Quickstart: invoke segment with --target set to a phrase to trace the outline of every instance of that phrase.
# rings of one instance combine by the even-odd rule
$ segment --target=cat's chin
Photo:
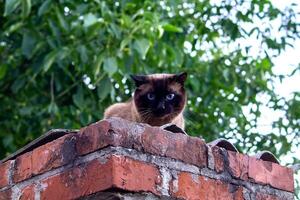
[[[158,120],[165,120],[170,118],[172,116],[169,114],[166,114],[162,115],[154,115],[154,117]]]

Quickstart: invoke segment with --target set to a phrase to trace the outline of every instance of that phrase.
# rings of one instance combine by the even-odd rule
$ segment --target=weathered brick
[[[12,192],[11,189],[5,189],[7,190],[0,191],[0,200],[6,200],[11,199]]]
[[[112,186],[112,168],[113,164],[112,159],[103,164],[98,160],[94,160],[92,161],[71,169],[70,170],[66,170],[62,173],[52,177],[46,179],[40,184],[44,185],[44,189],[40,193],[41,199],[47,200],[48,199],[72,199],[94,193],[98,191],[106,190]]]
[[[181,172],[178,176],[178,180],[173,180],[170,187],[171,193],[173,197],[194,200],[210,200],[214,199],[231,200],[242,200],[243,196],[242,187],[227,184],[219,180],[216,180],[201,176],[199,176],[185,172]]]
[[[177,134],[167,133],[169,134],[167,134],[163,132],[158,128],[147,127],[145,132],[143,133],[141,138],[143,147],[146,152],[153,154],[165,156],[167,149],[168,151],[169,143],[175,136],[177,139]],[[170,149],[169,152],[170,155],[172,150],[172,149]],[[171,148],[175,149],[175,145]],[[179,146],[179,144],[176,145]]]
[[[176,159],[184,161],[184,162],[202,167],[207,166],[207,148],[204,142],[200,138],[190,137],[182,134],[176,133],[172,133],[164,131],[158,128],[147,127],[145,131],[142,135],[142,144],[144,151],[153,154],[170,157]]]
[[[16,158],[15,163],[15,168],[13,174],[13,182],[19,182],[21,181],[29,178],[32,177],[32,152],[28,152]]]
[[[252,180],[258,183],[267,184],[268,184],[276,188],[292,192],[294,192],[294,188],[293,173],[292,169],[278,165],[278,164],[266,161],[260,160],[255,159],[257,158],[251,157],[250,156],[249,163],[249,178],[254,179]]]
[[[79,155],[83,155],[97,150],[101,148],[105,147],[113,143],[113,136],[111,133],[110,128],[110,124],[107,120],[104,120],[97,122],[81,129],[78,135],[78,139],[76,145],[77,152]]]
[[[114,186],[123,189],[130,191],[140,191],[151,192],[155,194],[160,194],[155,187],[161,185],[161,179],[160,174],[157,168],[151,164],[133,160],[126,157],[120,156],[114,156],[113,177],[113,182]]]
[[[50,170],[68,163],[72,161],[76,156],[75,141],[76,138],[74,134],[70,134],[72,135],[66,135],[53,141],[39,147],[33,150],[32,155],[32,171],[33,175],[39,174]]]
[[[34,200],[35,198],[35,194],[34,187],[36,187],[32,184],[33,185],[26,186],[26,187],[22,189],[19,200]]]
[[[9,171],[13,162],[14,161],[6,161],[5,163],[1,163],[0,166],[0,188],[2,188],[8,185],[9,185],[9,173],[10,173]]]
[[[77,198],[101,191],[111,188],[117,188],[132,191],[147,191],[158,194],[155,185],[160,183],[160,175],[158,170],[152,165],[120,156],[112,156],[105,162],[97,160],[97,159],[63,172],[64,173],[45,179],[41,184],[44,185],[44,189],[40,193],[42,199],[70,199]]]
[[[216,146],[212,146],[214,147],[211,147],[214,161],[214,170],[218,173],[220,173],[224,171],[224,167],[225,163],[224,158],[222,153],[222,149]]]
[[[243,180],[247,180],[248,179],[248,175],[249,157],[246,155],[245,155],[231,151],[228,151],[228,152],[229,170],[232,176],[236,178],[239,178]]]

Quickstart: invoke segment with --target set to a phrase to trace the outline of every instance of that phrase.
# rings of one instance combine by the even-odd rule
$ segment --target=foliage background
[[[243,152],[256,152],[263,149],[269,150],[279,157],[291,153],[293,146],[299,149],[300,105],[300,93],[296,92],[291,100],[284,99],[274,92],[274,80],[286,77],[274,75],[272,60],[299,39],[299,15],[294,9],[297,5],[293,4],[283,10],[274,7],[269,0],[236,1],[220,1],[217,5],[208,0],[198,1],[194,0],[186,1],[173,0],[151,1],[123,0],[119,1],[25,0],[0,0],[0,151],[0,157],[2,158],[52,128],[78,128],[101,119],[104,109],[113,102],[127,100],[133,91],[133,85],[129,79],[129,74],[142,73],[147,74],[165,72],[173,73],[187,71],[190,75],[186,85],[189,97],[188,105],[185,113],[187,132],[193,135],[200,135],[208,141],[221,137],[229,138]],[[285,116],[274,122],[272,132],[264,133],[258,132],[257,121],[261,114],[259,109],[263,104],[272,109],[284,112]],[[259,52],[253,55],[253,46],[244,42],[254,37],[259,45]],[[280,26],[274,27],[270,24],[274,21],[278,21]],[[266,97],[264,102],[259,100],[260,94]],[[299,158],[293,157],[292,163],[298,162]],[[295,67],[294,73],[298,73],[299,67]],[[249,110],[246,115],[245,108]]]

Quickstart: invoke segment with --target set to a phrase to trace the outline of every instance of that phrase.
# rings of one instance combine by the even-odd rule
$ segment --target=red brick
[[[5,163],[1,163],[0,166],[0,188],[2,188],[8,185],[9,185],[9,170],[13,161],[6,161]]]
[[[106,190],[112,186],[112,168],[113,162],[110,160],[103,164],[99,160],[94,160],[90,162],[63,172],[63,173],[46,179],[42,181],[42,185],[44,185],[44,189],[40,192],[41,199],[47,200],[48,199],[73,199],[100,191]]]
[[[211,147],[214,161],[214,170],[218,173],[220,173],[224,171],[224,158],[222,152],[222,151],[219,147],[215,146]]]
[[[235,178],[239,178],[243,180],[247,180],[248,179],[248,175],[249,157],[246,155],[245,155],[231,151],[228,151],[229,168],[230,172]]]
[[[272,195],[264,194],[261,193],[257,193],[256,196],[256,200],[282,200],[280,198]]]
[[[0,200],[6,200],[11,199],[12,192],[11,189],[7,189],[3,191],[0,191]]]
[[[76,137],[72,134],[73,135],[66,135],[53,141],[39,147],[33,150],[32,155],[32,171],[34,175],[42,173],[71,162],[76,157],[75,142]]]
[[[30,178],[32,175],[32,152],[28,152],[16,158],[15,163],[15,167],[13,175],[13,180],[15,183]]]
[[[260,160],[255,159],[257,158],[251,157],[250,156],[249,163],[249,178],[254,179],[252,180],[258,183],[267,184],[268,184],[276,188],[292,192],[294,192],[294,188],[293,173],[292,169],[278,165],[278,164],[266,161]]]
[[[158,169],[151,164],[147,164],[142,162],[133,160],[125,157],[114,156],[113,176],[113,180],[114,186],[123,189],[131,191],[142,191],[151,192],[155,194],[160,194],[156,189],[156,185],[161,185],[161,178]]]
[[[83,128],[80,130],[78,139],[76,145],[77,152],[79,155],[83,155],[97,150],[101,148],[105,147],[113,143],[113,136],[111,131],[109,131],[110,129],[110,124],[107,120],[103,120]]]
[[[30,185],[26,187],[21,191],[21,195],[19,199],[20,200],[34,200],[35,198],[34,186],[35,187],[34,185]]]
[[[210,200],[214,199],[231,200],[243,200],[243,195],[242,188],[234,185],[227,184],[219,180],[210,179],[206,177],[194,175],[186,172],[181,172],[178,176],[178,180],[173,180],[171,184],[171,189],[170,187],[172,197],[187,199],[192,200]]]
[[[181,160],[187,163],[199,166],[199,167],[203,167],[207,166],[207,148],[204,142],[200,138],[190,137],[182,134],[176,133],[172,133],[164,131],[158,128],[146,127],[145,131],[142,135],[142,144],[144,151],[152,154],[170,157],[176,159]]]
[[[61,174],[48,178],[41,182],[44,188],[41,192],[41,199],[70,199],[77,198],[101,191],[111,188],[117,188],[132,191],[149,191],[158,194],[156,188],[156,184],[160,183],[160,175],[158,170],[152,165],[120,156],[113,156],[104,163],[96,159],[66,171]]]

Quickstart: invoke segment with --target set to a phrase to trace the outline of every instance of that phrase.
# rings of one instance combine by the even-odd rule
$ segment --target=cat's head
[[[134,95],[134,102],[136,106],[138,113],[144,118],[159,118],[174,117],[183,111],[186,101],[186,95],[184,87],[184,83],[187,77],[187,73],[186,72],[178,74],[164,74],[142,75],[133,75],[131,76],[135,83],[136,89]]]

